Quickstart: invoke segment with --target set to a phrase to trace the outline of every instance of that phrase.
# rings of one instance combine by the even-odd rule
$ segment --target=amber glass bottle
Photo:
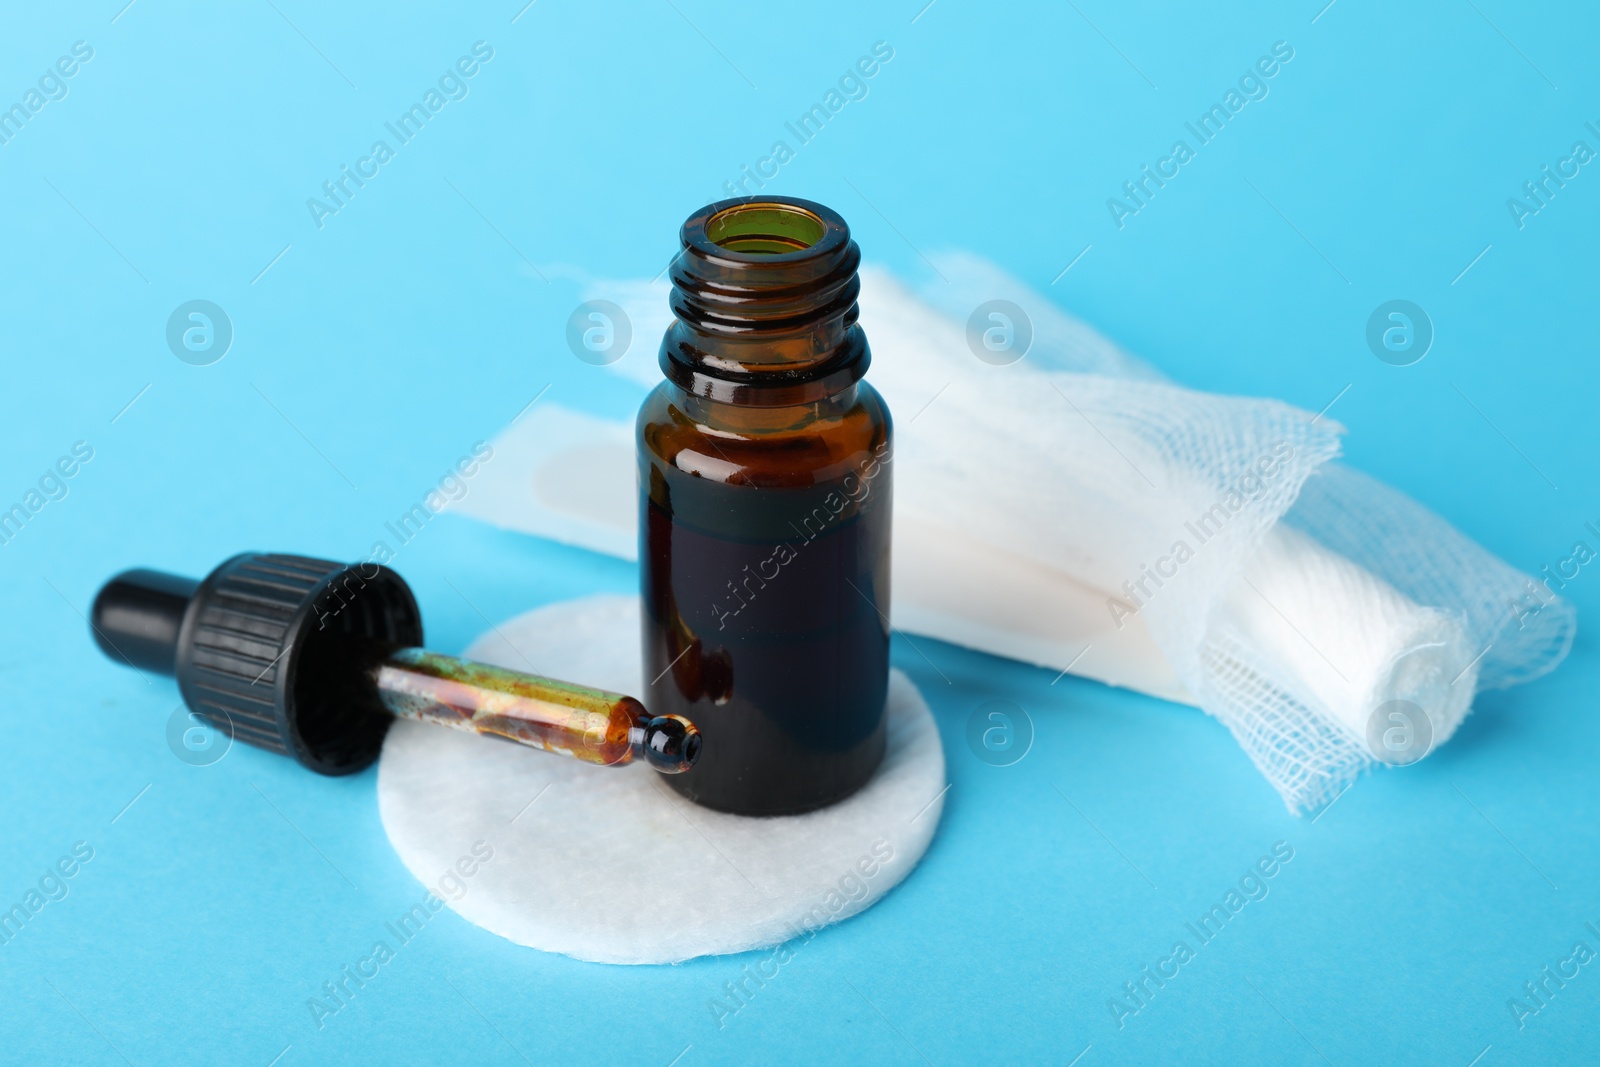
[[[884,753],[889,642],[890,416],[879,394],[862,379],[871,356],[857,317],[859,250],[840,215],[812,201],[774,198],[723,201],[697,211],[681,228],[682,251],[671,266],[673,324],[664,337],[659,360],[667,379],[645,400],[637,420],[646,702],[655,715],[682,714],[698,724],[705,742],[695,768],[664,781],[697,803],[738,814],[773,815],[804,812],[842,799],[868,781]]]

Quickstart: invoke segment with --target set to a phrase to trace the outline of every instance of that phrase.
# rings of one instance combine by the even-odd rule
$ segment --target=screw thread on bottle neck
[[[681,228],[682,250],[671,266],[673,324],[662,341],[661,364],[665,375],[693,395],[731,403],[763,406],[810,403],[846,389],[865,373],[870,356],[863,335],[857,326],[860,252],[841,216],[818,203],[792,198],[721,201],[697,211]]]

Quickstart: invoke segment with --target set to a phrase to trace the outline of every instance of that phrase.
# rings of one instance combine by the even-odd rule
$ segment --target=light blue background
[[[1485,695],[1455,740],[1418,767],[1365,779],[1315,823],[1291,818],[1224,729],[1198,712],[923,640],[938,670],[897,639],[894,659],[926,692],[945,739],[952,783],[940,834],[915,875],[866,915],[821,934],[719,1030],[707,1005],[750,959],[635,970],[589,965],[516,947],[445,913],[319,1032],[305,1003],[421,895],[380,829],[372,773],[330,781],[242,745],[206,769],[175,760],[163,733],[177,693],[100,658],[81,616],[105,576],[141,563],[194,574],[248,547],[356,559],[477,440],[490,437],[535,396],[615,417],[631,390],[571,356],[562,334],[580,289],[561,265],[602,277],[650,277],[668,260],[680,220],[755,159],[877,39],[895,57],[771,186],[840,208],[869,258],[918,278],[924,252],[957,247],[987,256],[1189,385],[1321,407],[1337,394],[1351,462],[1409,491],[1523,569],[1556,563],[1597,518],[1594,319],[1600,172],[1591,164],[1519,231],[1505,201],[1600,122],[1590,11],[1496,0],[1301,3],[988,5],[953,0],[770,5],[654,0],[619,6],[547,0],[418,7],[253,0],[233,6],[106,0],[90,4],[10,4],[0,17],[0,104],[17,99],[78,39],[95,57],[0,152],[0,502],[9,507],[80,438],[96,456],[0,554],[0,727],[4,730],[0,903],[9,907],[77,840],[96,856],[0,954],[0,1061],[19,1063],[641,1063],[1124,1063],[1535,1063],[1596,1057],[1600,966],[1590,964],[1519,1032],[1505,1002],[1600,922],[1595,643],[1585,634],[1557,674],[1519,690]],[[457,651],[487,625],[544,602],[634,585],[631,565],[444,516],[395,560],[420,595],[433,646]],[[1280,839],[1296,856],[1215,942],[1119,1031],[1105,1002]],[[1104,204],[1280,39],[1296,54],[1253,102],[1121,231]],[[479,39],[495,59],[321,231],[304,204]],[[1364,346],[1367,314],[1395,296],[1422,304],[1438,333],[1423,362],[1395,369]],[[228,356],[208,368],[180,363],[163,340],[168,314],[194,297],[223,305],[237,333]],[[1017,766],[985,766],[965,746],[968,714],[994,697],[1028,709],[1038,738]],[[1600,575],[1587,568],[1567,591],[1583,613],[1600,604]]]

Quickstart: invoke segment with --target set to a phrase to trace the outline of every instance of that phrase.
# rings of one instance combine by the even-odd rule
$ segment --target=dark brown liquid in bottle
[[[638,419],[646,702],[654,714],[681,714],[698,724],[705,742],[695,768],[666,782],[700,804],[741,814],[789,815],[841,800],[867,782],[883,757],[889,648],[890,420],[879,394],[861,380],[870,356],[856,318],[858,251],[839,216],[810,201],[776,200],[712,204],[684,224],[684,251],[672,267],[674,323],[662,345],[663,384],[647,398]]]

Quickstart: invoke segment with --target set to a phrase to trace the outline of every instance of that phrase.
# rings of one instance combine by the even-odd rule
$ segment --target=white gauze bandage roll
[[[1451,735],[1470,709],[1476,665],[1464,623],[1444,612],[1419,605],[1368,570],[1327,549],[1307,535],[1280,523],[1269,532],[1219,609],[1216,627],[1234,627],[1265,667],[1260,674],[1284,679],[1291,695],[1344,730],[1352,744],[1367,747],[1375,760],[1408,764]]]
[[[1112,494],[1086,492],[1098,460],[1090,451],[1066,459],[1052,450],[1025,461],[1026,476],[1061,511],[1084,505],[1103,526],[1094,533],[1068,527],[1071,546],[1049,547],[1035,539],[1032,555],[1042,567],[1081,557],[1082,545],[1120,543],[1150,553],[1148,530],[1180,528],[1166,557],[1138,563],[1141,577],[1121,586],[1124,605],[1137,610],[1192,699],[1224,722],[1294,812],[1326,805],[1372,762],[1410,763],[1450,737],[1468,712],[1477,689],[1525,681],[1553,668],[1570,648],[1576,626],[1571,607],[1402,494],[1332,461],[1341,429],[1324,418],[1265,401],[1233,400],[1182,390],[1154,394],[1164,377],[985,262],[957,254],[936,260],[945,281],[929,284],[923,293],[955,318],[988,300],[1006,299],[1025,309],[1033,337],[1028,359],[999,373],[1034,367],[968,407],[1004,405],[1013,426],[1038,426],[1052,414],[1044,384],[1070,399],[1074,381],[1112,383],[1086,389],[1075,409],[1140,476],[1117,483]],[[948,320],[917,329],[919,350],[939,350],[938,366],[958,369],[963,354]],[[1017,429],[967,453],[969,464],[997,464],[1025,438]],[[914,393],[910,358],[891,358],[874,365],[874,380]],[[1083,581],[1115,587],[1127,559],[1081,572]],[[1012,519],[1048,531],[1031,500],[1013,495]],[[1292,453],[1274,469],[1251,462],[1264,449]],[[1232,490],[1222,508],[1205,493]],[[901,472],[914,464],[903,446]]]

